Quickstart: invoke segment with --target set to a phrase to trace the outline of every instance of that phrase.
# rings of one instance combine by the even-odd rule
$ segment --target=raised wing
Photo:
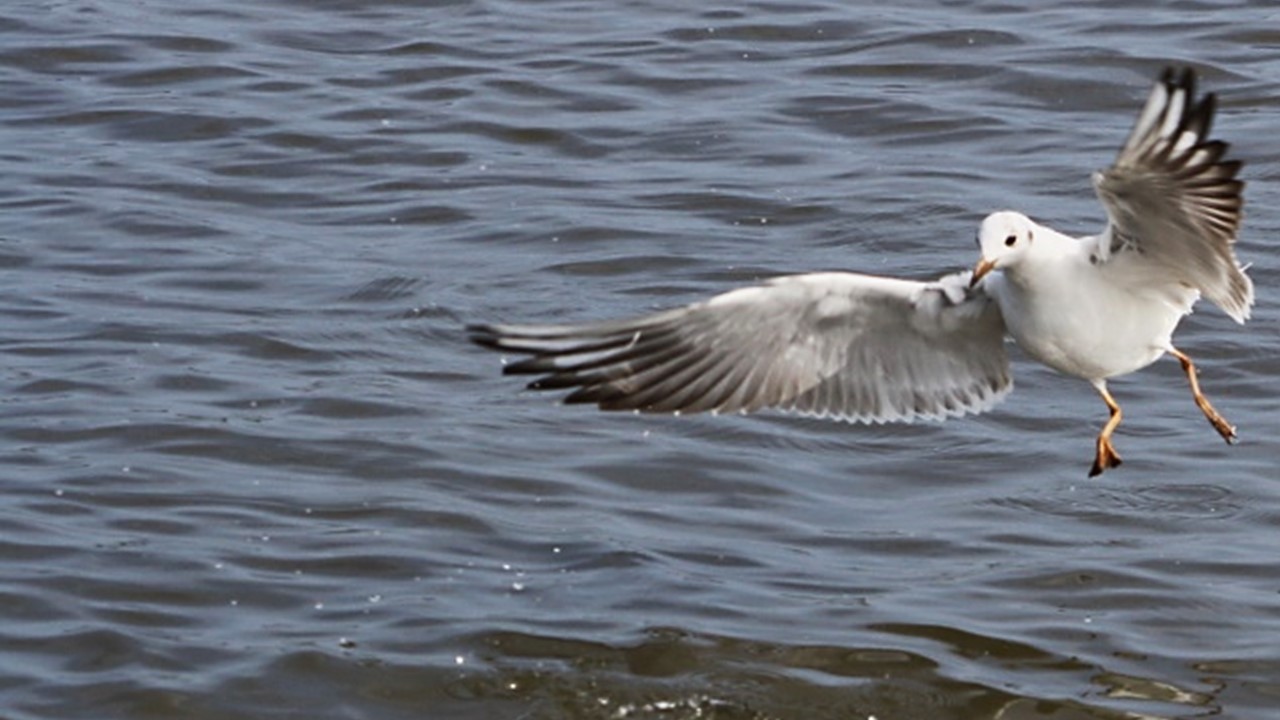
[[[634,319],[583,325],[475,325],[468,328],[472,340],[483,346],[533,356],[505,366],[504,373],[543,375],[527,387],[540,390],[573,388],[565,402],[597,404],[601,409],[653,412],[749,412],[768,407],[859,422],[910,421],[918,417],[937,419],[987,410],[1007,393],[1012,384],[1003,342],[1004,324],[996,304],[980,290],[968,290],[968,272],[926,283],[846,273],[818,273],[777,278],[759,286],[738,289],[689,306]]]
[[[1109,226],[1099,242],[1100,259],[1138,254],[1142,262],[1158,263],[1175,280],[1195,288],[1239,323],[1247,320],[1253,301],[1253,286],[1236,259],[1233,249],[1241,219],[1243,182],[1235,178],[1243,163],[1223,160],[1229,144],[1208,138],[1217,100],[1212,93],[1196,100],[1194,72],[1187,68],[1178,73],[1168,67],[1153,90],[1132,131],[1111,168],[1094,174],[1094,186],[1109,215]]]

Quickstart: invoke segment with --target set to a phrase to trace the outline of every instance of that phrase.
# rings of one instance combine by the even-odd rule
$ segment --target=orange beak
[[[974,267],[969,285],[970,289],[976,287],[980,280],[990,272],[995,269],[996,265],[994,260],[983,258]]]

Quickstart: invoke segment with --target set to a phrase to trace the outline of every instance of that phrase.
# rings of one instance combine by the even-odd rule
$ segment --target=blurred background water
[[[865,719],[1280,718],[1280,607],[1276,309],[1280,12],[1271,2],[1093,3],[744,3],[277,0],[16,2],[0,8],[0,383],[0,714],[3,718],[850,718]],[[1007,206],[1080,235],[1101,227],[1087,173],[1109,162],[1160,68],[1187,62],[1222,99],[1219,133],[1247,163],[1249,211],[1239,250],[1260,289],[1254,321],[1242,329],[1208,306],[1184,322],[1179,344],[1201,363],[1204,388],[1244,438],[1229,449],[1204,422],[1172,360],[1113,384],[1127,415],[1116,441],[1126,466],[1092,481],[1085,476],[1105,409],[1087,385],[1018,360],[1018,389],[995,413],[942,425],[859,427],[787,417],[641,417],[559,406],[499,375],[500,358],[465,343],[463,322],[592,320],[680,304],[782,272],[846,269],[924,278],[972,265],[977,220]]]

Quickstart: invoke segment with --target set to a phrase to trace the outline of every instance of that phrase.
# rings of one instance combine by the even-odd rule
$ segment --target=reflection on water
[[[1134,708],[1182,705],[1184,712],[1198,712],[1213,701],[1212,695],[1185,691],[1154,680],[1104,673],[1087,678],[1090,693],[1129,701],[1127,713],[1075,698],[1029,699],[991,682],[1012,667],[1071,676],[1087,676],[1097,671],[1084,663],[999,638],[981,637],[948,628],[904,625],[876,627],[886,644],[875,647],[770,644],[721,637],[697,636],[674,628],[648,628],[639,642],[623,647],[507,633],[478,638],[499,668],[458,680],[456,694],[515,703],[531,709],[531,717],[716,718],[770,718],[795,716],[802,707],[814,718],[900,717],[905,718],[1132,718]],[[921,640],[976,662],[976,671],[948,676],[946,663],[895,646]]]
[[[1269,717],[1280,694],[1275,559],[1274,319],[1267,296],[1276,269],[1273,110],[1279,92],[1270,7],[920,8],[748,4],[737,8],[450,2],[428,9],[391,2],[68,5],[0,9],[6,111],[0,119],[3,364],[2,679],[5,718],[193,717],[992,718]],[[1172,60],[1195,64],[1222,101],[1219,129],[1247,164],[1249,209],[1240,251],[1261,291],[1256,320],[1242,330],[1208,307],[1184,322],[1179,341],[1201,365],[1203,386],[1244,437],[1229,449],[1203,423],[1172,360],[1114,384],[1126,410],[1123,468],[1095,482],[1083,477],[1104,409],[1081,383],[1018,361],[1017,391],[993,414],[943,425],[856,427],[784,417],[667,418],[601,414],[514,391],[494,358],[465,344],[465,321],[588,320],[672,306],[780,272],[838,268],[922,278],[971,265],[977,218],[1007,206],[1082,235],[1102,221],[1087,173],[1109,161],[1157,70]]]

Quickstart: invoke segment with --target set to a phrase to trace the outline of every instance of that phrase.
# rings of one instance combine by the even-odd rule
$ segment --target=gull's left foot
[[[1099,437],[1097,444],[1097,454],[1093,465],[1089,473],[1089,477],[1095,477],[1106,470],[1120,466],[1122,462],[1121,458],[1108,438]]]
[[[1238,438],[1235,427],[1226,421],[1203,395],[1197,395],[1195,399],[1197,404],[1202,411],[1206,418],[1218,433],[1229,445],[1237,442]]]
[[[1206,418],[1223,439],[1229,444],[1234,444],[1238,439],[1235,427],[1228,423],[1218,412],[1204,395],[1199,386],[1197,369],[1189,357],[1174,347],[1169,352],[1178,359],[1188,379],[1195,402]]]
[[[1207,413],[1205,414],[1214,428],[1229,445],[1235,444],[1238,440],[1235,426],[1230,425],[1223,417],[1210,409],[1211,415]]]

